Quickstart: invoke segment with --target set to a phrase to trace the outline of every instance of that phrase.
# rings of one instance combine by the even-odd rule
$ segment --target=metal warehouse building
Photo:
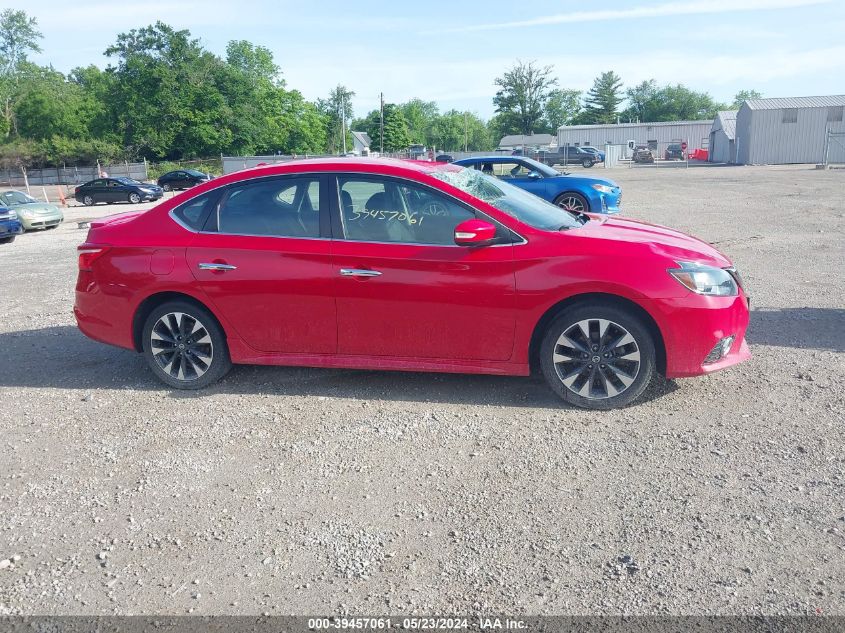
[[[845,95],[832,96],[756,99],[744,102],[737,113],[736,122],[737,164],[768,164],[823,163],[827,129],[836,132],[845,132],[845,124],[843,114],[845,110]],[[830,143],[830,160],[837,162],[845,161],[845,147],[837,143]]]
[[[709,160],[712,162],[725,163],[736,163],[736,121],[737,111],[719,111],[713,122],[709,137]]]
[[[566,144],[574,145],[602,147],[606,144],[617,145],[627,145],[629,141],[634,141],[636,145],[648,146],[653,149],[665,148],[669,143],[687,141],[687,151],[707,147],[713,120],[705,121],[680,121],[664,122],[561,126],[558,130],[558,145],[562,147]]]

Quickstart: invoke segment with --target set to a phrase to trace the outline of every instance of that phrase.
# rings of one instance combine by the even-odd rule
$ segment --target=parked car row
[[[40,201],[24,192],[15,190],[0,191],[0,244],[12,243],[17,236],[26,231],[42,230],[54,228],[64,220],[64,214],[58,206]]]
[[[190,169],[181,169],[168,172],[159,177],[156,184],[141,182],[128,177],[105,177],[94,179],[75,188],[74,197],[77,201],[87,206],[91,206],[101,202],[109,204],[124,202],[135,204],[143,202],[157,201],[162,198],[165,192],[187,189],[212,179],[211,175]]]

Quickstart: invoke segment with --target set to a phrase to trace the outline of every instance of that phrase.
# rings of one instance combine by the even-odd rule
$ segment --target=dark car
[[[210,175],[191,169],[181,169],[168,172],[158,178],[158,184],[165,191],[187,189],[212,179]]]
[[[640,147],[635,148],[632,158],[633,162],[638,163],[654,163],[655,161],[654,156],[651,151],[648,147],[638,146]]]
[[[684,160],[684,152],[680,143],[670,143],[665,152],[665,160]]]
[[[452,155],[446,154],[439,154],[435,159],[436,162],[443,163],[450,163],[454,161],[454,157]]]
[[[135,204],[145,201],[154,201],[160,199],[163,195],[163,189],[157,185],[149,183],[143,183],[127,177],[120,177],[116,178],[98,178],[76,187],[74,196],[77,201],[88,206],[103,202],[110,204],[117,202],[127,202]]]
[[[586,168],[592,167],[597,162],[599,162],[599,157],[582,149],[582,148],[572,145],[566,145],[557,149],[557,151],[540,152],[533,158],[549,166],[579,164]]]
[[[18,217],[17,212],[11,209],[4,203],[0,200],[0,244],[5,244],[13,242],[16,236],[23,233],[23,227]]]

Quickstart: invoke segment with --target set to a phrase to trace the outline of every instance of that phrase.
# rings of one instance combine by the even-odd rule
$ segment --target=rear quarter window
[[[203,226],[209,213],[216,203],[219,196],[219,191],[211,191],[191,199],[173,210],[173,215],[185,226],[195,231],[199,231]]]

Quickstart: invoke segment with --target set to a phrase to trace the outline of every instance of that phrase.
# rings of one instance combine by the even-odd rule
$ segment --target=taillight
[[[108,251],[108,247],[100,246],[94,246],[83,244],[78,249],[78,266],[80,271],[92,271],[92,267],[94,262]]]

